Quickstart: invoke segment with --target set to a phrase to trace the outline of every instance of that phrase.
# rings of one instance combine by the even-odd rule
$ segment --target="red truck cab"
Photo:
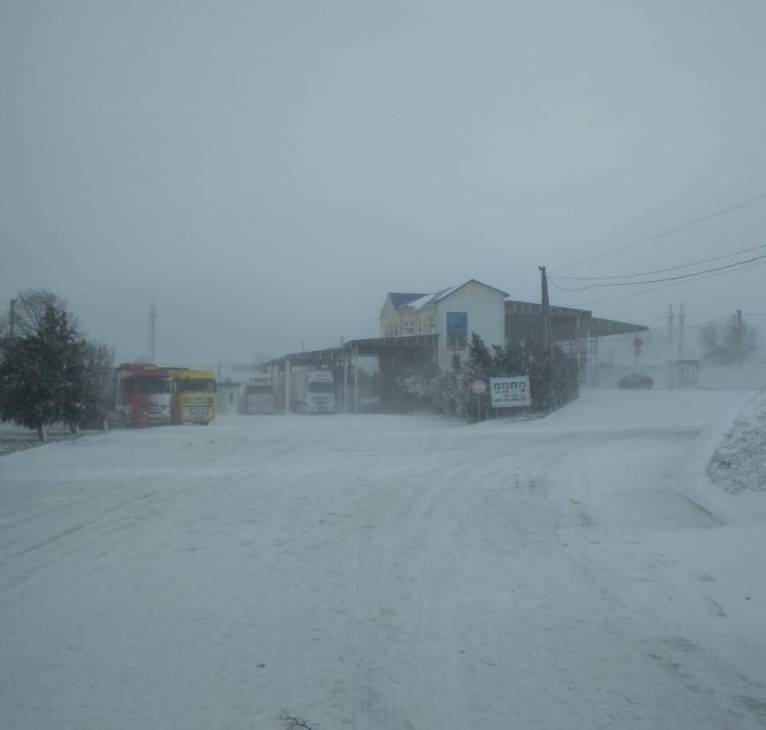
[[[170,371],[149,364],[139,363],[123,363],[117,369],[115,381],[113,419],[118,425],[131,426],[143,426],[166,425],[171,423],[172,414],[171,410],[173,387],[173,380]]]

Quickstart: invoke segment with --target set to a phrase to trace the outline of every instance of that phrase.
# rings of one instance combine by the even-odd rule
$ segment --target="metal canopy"
[[[319,350],[291,353],[263,364],[264,366],[283,365],[288,358],[292,365],[309,365],[319,363],[340,363],[354,355],[363,356],[377,356],[406,350],[423,349],[421,350],[435,349],[438,339],[438,334],[420,335],[359,339],[345,342],[343,346]]]
[[[591,310],[556,306],[551,305],[550,309],[554,341],[581,339],[587,337],[600,337],[646,331],[648,327],[642,325],[601,318],[593,317]],[[512,300],[505,300],[505,329],[506,341],[517,342],[528,338],[534,340],[540,338],[541,324],[541,303]]]
[[[361,356],[372,356],[389,353],[405,349],[422,349],[435,348],[438,340],[438,334],[415,335],[396,337],[388,337],[353,340],[346,344],[346,351],[356,352]]]
[[[591,337],[599,337],[622,334],[636,333],[649,330],[647,326],[600,318],[591,318],[589,324]]]

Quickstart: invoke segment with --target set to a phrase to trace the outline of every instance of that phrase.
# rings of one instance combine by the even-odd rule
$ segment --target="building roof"
[[[446,290],[442,290],[441,292],[437,293],[435,301],[439,301],[447,297],[471,283],[476,283],[486,288],[494,290],[505,297],[509,296],[507,292],[504,291],[473,278],[467,280],[459,285]]]
[[[642,325],[614,320],[592,317],[590,321],[590,335],[593,337],[599,337],[622,334],[629,334],[647,331],[649,327]]]
[[[443,300],[462,288],[471,283],[475,283],[497,292],[505,297],[509,295],[505,292],[475,279],[469,279],[461,284],[440,290],[434,293],[421,295],[417,299],[407,302],[407,306],[416,309],[421,309],[426,306]]]
[[[419,299],[425,295],[421,293],[413,293],[389,292],[388,296],[394,308],[398,310],[403,306],[408,305],[412,302]]]
[[[292,353],[271,361],[264,365],[282,365],[288,357],[292,366],[311,365],[337,365],[355,354],[362,356],[374,356],[404,350],[425,350],[433,353],[438,341],[438,334],[422,334],[416,335],[389,337],[367,338],[347,341],[340,347],[333,347],[322,350],[306,351],[298,353]]]
[[[508,297],[505,301],[506,314],[517,315],[534,315],[539,316],[541,309],[541,302],[531,302],[519,300],[515,300]],[[590,318],[593,311],[589,310],[551,305],[550,308],[551,313],[553,317]]]

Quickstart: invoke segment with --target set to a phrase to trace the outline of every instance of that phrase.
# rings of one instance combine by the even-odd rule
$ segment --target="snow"
[[[418,310],[431,303],[437,297],[437,293],[431,293],[423,296],[413,301],[408,303],[407,306],[412,309]]]
[[[745,408],[739,413],[737,418],[713,455],[708,471],[713,482],[720,485],[726,491],[737,493],[747,490],[766,490],[766,397],[760,395],[751,399]]]
[[[40,443],[37,431],[18,426],[10,422],[4,422],[0,421],[0,455],[13,451],[29,448],[40,445]],[[49,428],[47,430],[48,439],[53,440],[72,439],[71,430],[67,427]]]
[[[407,304],[407,307],[415,310],[419,310],[434,302],[440,301],[464,286],[467,282],[438,291],[434,293],[427,294]]]
[[[754,395],[720,391],[640,392],[593,391],[549,418],[527,422],[495,421],[473,427],[427,416],[231,416],[208,427],[176,427],[107,433],[10,454],[0,458],[0,728],[154,728],[278,728],[283,709],[325,729],[506,728],[754,728],[766,725],[764,674],[766,583],[763,570],[766,512],[751,509],[766,493],[731,494],[706,480],[704,470],[716,444]]]

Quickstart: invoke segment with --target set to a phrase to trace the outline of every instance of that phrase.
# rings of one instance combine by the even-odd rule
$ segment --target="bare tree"
[[[81,417],[80,424],[89,427],[106,428],[106,421],[110,403],[110,389],[114,372],[114,351],[108,346],[100,342],[86,341],[85,357],[87,396]]]
[[[32,335],[40,330],[45,321],[46,314],[51,308],[58,312],[67,312],[68,319],[71,326],[78,329],[78,323],[75,317],[69,313],[66,301],[48,290],[42,289],[28,289],[18,293],[15,299],[13,333],[15,337],[23,337]],[[11,330],[10,312],[8,311],[0,319],[0,341],[10,337]]]
[[[703,354],[703,359],[718,365],[727,365],[748,360],[755,354],[758,348],[758,331],[744,320],[739,320],[737,315],[733,315],[724,325],[714,322],[709,322],[702,327],[699,334],[699,341]]]
[[[320,730],[318,725],[313,726],[301,717],[289,715],[286,711],[279,716],[284,726],[285,730]]]

